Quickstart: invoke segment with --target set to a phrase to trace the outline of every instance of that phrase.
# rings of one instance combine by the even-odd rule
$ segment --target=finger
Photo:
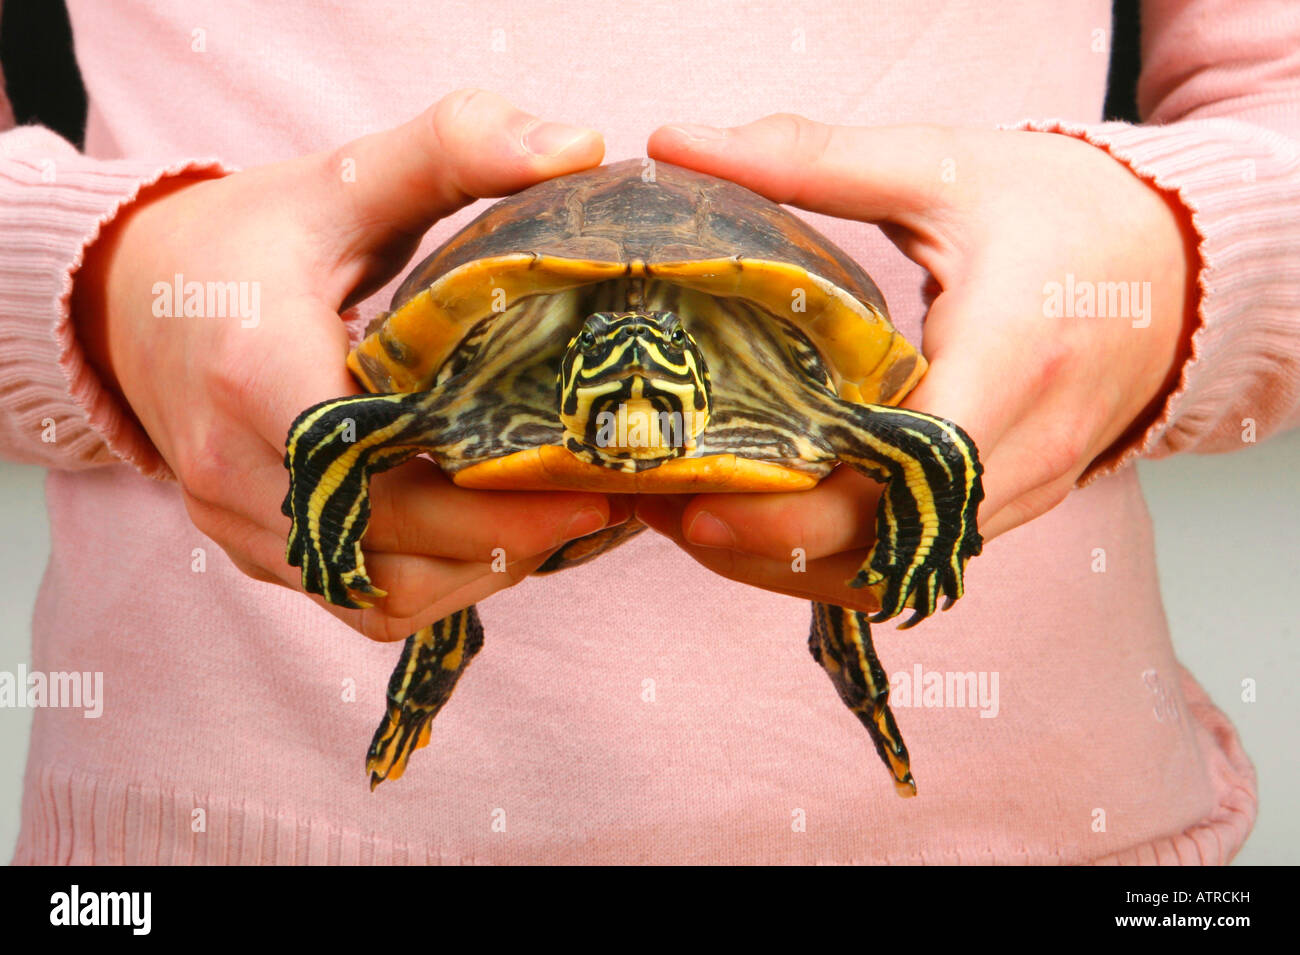
[[[763,494],[704,494],[693,497],[683,510],[680,526],[687,541],[696,546],[731,547],[742,552],[788,562],[798,549],[810,560],[849,550],[866,550],[874,543],[875,514],[881,486],[850,468],[841,466],[811,491]]]
[[[1069,477],[1055,480],[1024,492],[997,511],[981,520],[980,529],[985,540],[989,540],[1018,527],[1044,514],[1063,502],[1073,488],[1074,479]]]
[[[683,514],[690,501],[690,495],[662,495],[647,494],[636,496],[634,504],[634,516],[653,530],[675,540],[684,539],[683,526]]]
[[[198,499],[183,491],[183,499],[190,518],[196,528],[219,546],[242,573],[259,581],[276,582],[294,590],[301,590],[301,572],[286,562],[284,537],[219,505],[214,505]]]
[[[225,551],[227,556],[240,572],[254,580],[290,589],[294,588],[259,566],[249,563],[230,551]]]
[[[418,459],[373,477],[370,489],[371,518],[363,541],[366,551],[434,556],[467,561],[492,561],[500,550],[507,561],[551,551],[568,541],[627,519],[627,505],[615,509],[606,495],[596,493],[480,491],[458,487],[430,461]],[[261,445],[254,451],[235,451],[239,437],[233,434],[221,454],[228,467],[208,456],[206,467],[221,469],[199,487],[186,490],[216,511],[225,510],[280,537],[282,547],[291,525],[280,509],[289,483],[280,455]]]
[[[374,607],[384,616],[403,623],[394,625],[400,629],[404,622],[440,610],[439,616],[430,616],[428,622],[519,582],[548,557],[549,552],[508,561],[457,561],[444,558],[372,552],[365,553],[367,568],[377,587],[387,592],[386,596],[377,600]],[[473,595],[455,606],[465,593]]]
[[[499,550],[510,560],[549,552],[568,541],[602,529],[613,521],[610,501],[604,494],[576,492],[521,492],[475,490],[458,487],[431,462],[418,459],[374,478],[371,487],[371,523],[364,540],[367,550],[434,555],[469,561],[491,561]]]
[[[361,610],[349,610],[325,604],[319,597],[313,598],[336,616],[370,639],[386,642],[403,639],[418,630],[456,611],[479,602],[523,580],[545,562],[549,554],[543,554],[517,560],[498,572],[487,565],[478,565],[481,571],[476,575],[470,573],[450,587],[440,577],[430,599],[421,602],[417,598],[408,603],[392,603],[388,600],[374,607]]]
[[[956,160],[954,139],[943,127],[919,126],[867,127],[830,126],[793,114],[775,114],[745,125],[727,129],[690,125],[671,125],[658,128],[648,140],[649,156],[732,180],[775,201],[830,215],[867,221],[912,221],[910,216],[944,205],[948,194],[942,173],[944,158]]]
[[[371,608],[352,610],[336,607],[315,594],[307,595],[331,614],[370,637],[382,641],[400,639],[442,617],[523,580],[547,559],[549,551],[507,562],[467,562],[420,556],[366,553],[367,566],[376,585],[389,593]],[[285,563],[283,538],[236,515],[221,511],[187,497],[186,503],[197,526],[209,536],[219,535],[224,543],[220,545],[240,571],[256,580],[280,584],[301,591],[299,571]]]
[[[670,538],[700,564],[715,573],[733,580],[802,599],[830,602],[871,613],[880,608],[870,589],[850,587],[848,583],[856,574],[865,558],[865,552],[845,552],[814,560],[803,560],[786,555],[779,559],[748,554],[729,548],[695,546],[686,539],[679,518],[689,507],[686,501],[676,501],[667,496],[638,501],[637,516],[650,527]]]
[[[421,115],[400,126],[369,135],[312,158],[318,170],[314,179],[322,201],[317,202],[326,231],[352,233],[354,252],[386,248],[393,242],[419,238],[433,223],[478,198],[506,195],[548,178],[598,165],[605,149],[600,134],[591,129],[546,121],[518,109],[501,97],[483,90],[466,89],[451,93]],[[345,221],[338,221],[339,198],[345,199],[342,208],[351,212]]]

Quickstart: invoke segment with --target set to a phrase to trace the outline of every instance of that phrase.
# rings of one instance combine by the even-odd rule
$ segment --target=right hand
[[[406,264],[429,226],[477,198],[505,195],[548,178],[594,166],[603,158],[603,139],[593,130],[542,122],[489,93],[460,90],[405,125],[358,139],[340,148],[215,179],[173,178],[152,187],[122,213],[90,248],[73,286],[72,313],[79,337],[105,384],[127,403],[177,478],[191,520],[252,578],[300,589],[300,572],[284,561],[289,522],[280,509],[289,480],[282,461],[288,427],[300,411],[320,401],[360,391],[344,366],[349,343],[339,313],[384,285]],[[372,480],[372,514],[365,540],[368,566],[377,585],[390,594],[370,610],[344,610],[316,601],[372,639],[393,641],[522,579],[564,542],[625,518],[628,510],[600,494],[475,491],[455,487],[430,461],[417,459]],[[249,283],[260,290],[260,314],[243,321],[236,310],[224,317],[154,316],[154,285],[180,273],[185,281]],[[504,548],[507,573],[491,571],[493,549]]]

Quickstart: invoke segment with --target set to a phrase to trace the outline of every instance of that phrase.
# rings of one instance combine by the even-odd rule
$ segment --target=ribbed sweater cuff
[[[1026,121],[1006,128],[1073,135],[1105,150],[1144,180],[1176,197],[1190,214],[1200,261],[1198,320],[1180,376],[1155,421],[1138,437],[1094,463],[1079,481],[1080,487],[1142,456],[1161,457],[1187,450],[1225,451],[1243,447],[1243,430],[1259,438],[1289,425],[1300,402],[1300,351],[1297,347],[1300,274],[1300,152],[1295,141],[1267,129],[1228,119],[1187,120],[1168,125],[1086,124],[1051,119]]]
[[[23,126],[0,135],[0,334],[0,401],[7,407],[0,419],[0,448],[8,456],[54,468],[83,468],[125,460],[149,477],[167,478],[171,472],[127,407],[108,391],[88,362],[71,322],[69,305],[74,279],[88,249],[105,227],[146,188],[170,176],[218,177],[232,171],[214,159],[188,159],[168,163],[122,160],[97,160],[82,156],[48,129]]]

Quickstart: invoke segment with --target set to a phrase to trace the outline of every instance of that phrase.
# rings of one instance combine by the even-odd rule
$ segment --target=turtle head
[[[577,444],[593,462],[619,468],[627,459],[653,461],[683,456],[695,448],[695,439],[705,429],[711,409],[708,372],[704,356],[698,344],[674,312],[637,310],[626,312],[598,312],[588,317],[565,351],[558,377],[559,408],[567,445]]]

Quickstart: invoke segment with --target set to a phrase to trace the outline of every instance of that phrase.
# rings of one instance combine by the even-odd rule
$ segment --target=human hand
[[[338,313],[381,287],[407,262],[430,224],[479,197],[505,195],[547,178],[596,165],[604,152],[599,133],[543,122],[489,93],[460,90],[405,125],[362,138],[337,149],[209,180],[172,178],[147,191],[92,246],[74,284],[72,309],[80,338],[104,381],[124,399],[177,477],[190,518],[250,577],[299,588],[301,573],[284,562],[289,520],[280,512],[289,478],[283,464],[286,431],[300,411],[322,400],[359,392],[344,365],[349,343]],[[389,596],[371,610],[328,609],[373,639],[398,639],[527,576],[558,545],[611,523],[610,501],[603,495],[484,492],[457,488],[430,462],[417,459],[374,479],[366,547],[371,574]],[[179,300],[168,318],[155,315],[160,289],[180,274],[186,283],[235,283],[247,308],[226,307],[224,315],[186,316]],[[506,572],[491,570],[495,548],[505,549]]]
[[[930,305],[922,344],[932,367],[903,405],[958,422],[975,442],[985,466],[979,528],[986,541],[1042,514],[1063,500],[1085,469],[1151,422],[1180,373],[1194,324],[1196,260],[1193,229],[1182,207],[1090,143],[1055,134],[930,127],[853,128],[828,126],[784,114],[729,130],[669,126],[655,131],[648,146],[651,157],[737,181],[771,199],[826,214],[878,223],[903,252],[930,272]],[[871,593],[846,587],[873,543],[878,484],[842,466],[816,488],[803,493],[640,498],[636,514],[719,574],[776,591],[864,610],[875,610]],[[1125,314],[1108,317],[1050,317],[1049,282],[1106,295],[1112,282],[1136,283],[1139,293]],[[803,571],[791,557],[796,547],[807,556]]]

